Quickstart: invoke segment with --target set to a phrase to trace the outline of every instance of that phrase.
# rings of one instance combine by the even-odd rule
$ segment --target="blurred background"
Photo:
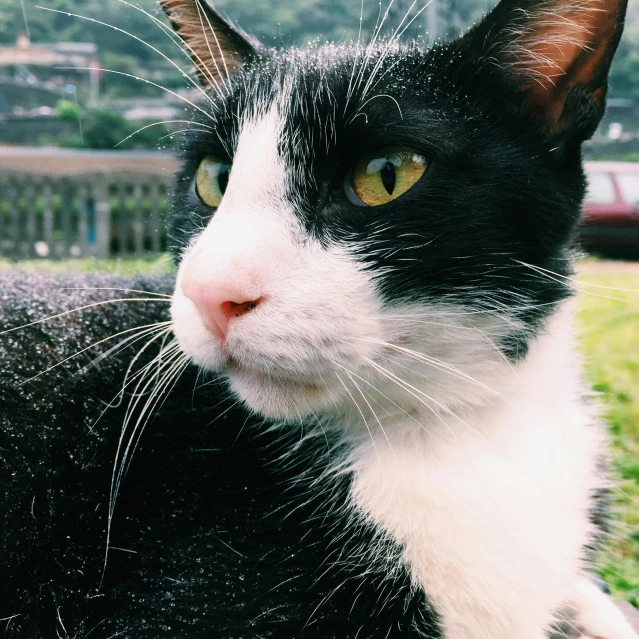
[[[155,149],[168,131],[162,127],[145,129],[126,141],[122,141],[140,126],[159,120],[179,118],[182,107],[181,98],[192,94],[177,69],[150,47],[157,48],[186,70],[189,64],[154,20],[165,21],[154,0],[0,0],[0,140],[3,144],[48,145],[64,148],[107,149]],[[215,6],[265,43],[277,46],[357,39],[361,7],[359,0],[219,0]],[[626,31],[613,65],[608,115],[587,153],[593,159],[639,159],[639,0],[630,0]],[[455,37],[492,7],[486,0],[431,0],[427,7],[408,27],[403,38],[430,41]],[[387,1],[364,0],[363,7],[363,34],[371,34],[379,15],[387,10]],[[413,5],[413,0],[393,0],[384,31],[393,32]],[[414,4],[411,17],[423,7],[420,0]],[[128,31],[134,38],[114,28]]]
[[[157,48],[186,70],[191,65],[160,27],[165,21],[154,0],[0,0],[0,266],[44,270],[103,270],[122,273],[170,271],[163,222],[175,162],[171,145],[184,124],[184,101],[196,97],[177,69],[150,47]],[[585,151],[590,186],[580,232],[581,245],[591,254],[580,261],[576,280],[586,379],[606,404],[602,410],[610,426],[616,519],[611,541],[598,567],[617,598],[639,606],[639,261],[630,261],[639,255],[639,0],[630,0],[626,30],[613,65],[607,114]],[[277,46],[358,39],[360,0],[217,0],[215,6],[265,43]],[[456,36],[491,8],[485,0],[433,0],[403,35],[427,43]],[[363,34],[370,35],[381,12],[386,11],[388,1],[363,0]],[[394,0],[385,28],[387,33],[397,28],[413,0]],[[424,0],[418,0],[412,14],[422,8]]]
[[[163,31],[164,18],[155,0],[0,0],[0,256],[11,259],[146,256],[163,252],[167,244],[161,220],[167,208],[167,192],[175,166],[170,153],[174,139],[183,127],[185,101],[198,99],[195,91],[169,60],[190,71],[190,63]],[[395,0],[388,9],[387,0],[300,0],[219,0],[215,6],[265,43],[277,46],[357,39],[361,13],[363,34],[371,34],[379,17],[389,10],[383,31],[390,35],[410,14],[403,37],[427,43],[457,36],[492,7],[484,0],[431,0],[423,12],[423,0]],[[639,0],[631,0],[627,28],[613,67],[608,113],[586,151],[588,160],[639,161]],[[617,180],[613,167],[594,168],[592,206],[581,236],[585,247],[610,252],[634,248],[639,239],[615,236],[608,226],[632,227],[631,211],[639,206],[639,174]]]

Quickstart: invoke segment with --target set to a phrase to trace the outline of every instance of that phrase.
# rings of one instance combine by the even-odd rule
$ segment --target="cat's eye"
[[[203,202],[210,207],[215,208],[219,207],[226,189],[229,180],[230,166],[217,158],[213,156],[206,156],[200,163],[197,171],[196,180],[196,186],[198,195]]]
[[[360,158],[346,180],[345,191],[350,201],[357,205],[376,206],[390,202],[408,191],[420,178],[426,170],[428,163],[426,158],[413,150],[402,147],[386,147],[367,154]]]

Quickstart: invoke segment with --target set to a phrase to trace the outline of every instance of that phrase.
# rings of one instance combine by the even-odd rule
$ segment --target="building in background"
[[[20,34],[14,46],[0,46],[0,112],[23,112],[31,108],[46,107],[54,107],[64,92],[64,86],[71,84],[78,87],[78,92],[84,102],[96,104],[99,98],[99,85],[102,72],[96,44],[69,42],[33,44],[25,34]]]

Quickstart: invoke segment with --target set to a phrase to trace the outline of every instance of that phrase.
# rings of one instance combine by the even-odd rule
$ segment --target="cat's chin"
[[[297,421],[302,417],[324,409],[334,401],[334,393],[323,383],[319,384],[303,381],[273,377],[266,373],[231,366],[225,373],[232,389],[251,409],[267,418],[274,419],[293,420]]]
[[[322,381],[301,380],[290,377],[275,376],[263,370],[238,365],[236,361],[228,356],[199,321],[193,321],[193,317],[186,317],[191,321],[187,324],[182,316],[181,322],[175,324],[175,335],[183,353],[189,355],[194,364],[208,372],[226,378],[235,394],[252,410],[269,419],[298,420],[302,417],[324,409],[335,401],[336,391],[327,387]]]

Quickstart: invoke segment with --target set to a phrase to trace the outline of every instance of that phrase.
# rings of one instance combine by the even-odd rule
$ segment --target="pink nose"
[[[230,287],[224,286],[217,286],[213,283],[203,284],[194,279],[185,277],[182,283],[182,290],[185,296],[193,301],[201,314],[208,329],[223,340],[226,336],[229,323],[232,318],[239,317],[251,311],[261,302],[263,298],[251,299]]]

